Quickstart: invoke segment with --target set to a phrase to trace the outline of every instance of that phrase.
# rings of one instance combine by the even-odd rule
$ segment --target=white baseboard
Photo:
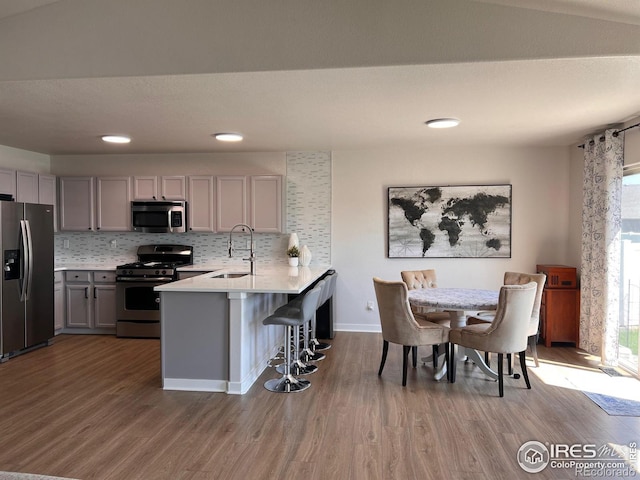
[[[191,379],[169,378],[165,378],[163,384],[163,389],[166,390],[191,391],[212,392],[228,392],[228,387],[227,382],[223,380],[213,380]]]
[[[375,333],[381,333],[381,325],[374,325],[352,324],[343,324],[335,325],[334,323],[334,331],[352,332]]]

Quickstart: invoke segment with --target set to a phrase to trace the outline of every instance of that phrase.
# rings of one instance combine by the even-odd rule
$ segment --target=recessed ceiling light
[[[130,143],[131,141],[130,137],[125,136],[121,135],[105,135],[101,137],[103,141],[111,143],[118,143],[123,144]]]
[[[237,133],[217,133],[213,135],[217,140],[225,142],[238,142],[243,140],[243,136],[241,134]]]
[[[458,126],[461,120],[454,118],[440,118],[438,119],[433,119],[425,122],[428,127],[433,128],[450,128]]]

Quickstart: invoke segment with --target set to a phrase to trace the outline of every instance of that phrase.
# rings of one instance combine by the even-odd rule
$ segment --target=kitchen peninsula
[[[231,394],[245,394],[263,371],[282,344],[284,334],[281,326],[263,326],[262,320],[288,301],[288,294],[300,294],[329,270],[330,266],[295,267],[258,265],[257,275],[251,275],[236,268],[219,269],[193,277],[155,287],[160,294],[161,309],[161,352],[163,388],[167,390],[178,390],[224,392]]]

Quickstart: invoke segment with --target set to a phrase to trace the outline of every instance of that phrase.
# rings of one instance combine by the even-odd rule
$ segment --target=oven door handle
[[[116,282],[125,282],[150,283],[154,282],[155,283],[165,283],[172,282],[175,280],[171,277],[155,277],[151,278],[139,277],[116,277]]]

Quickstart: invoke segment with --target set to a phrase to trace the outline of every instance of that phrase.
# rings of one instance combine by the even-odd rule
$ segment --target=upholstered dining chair
[[[436,270],[432,269],[427,270],[407,271],[401,271],[401,277],[403,281],[407,286],[408,290],[430,288],[437,288]],[[450,317],[447,312],[427,310],[425,307],[411,306],[414,315],[422,316],[425,320],[439,322],[448,322]]]
[[[430,288],[437,288],[437,279],[435,269],[426,269],[428,270],[405,271],[401,271],[401,277],[403,281],[407,286],[408,290]],[[418,306],[410,305],[416,319],[436,323],[443,326],[450,327],[450,314],[445,311],[438,311]],[[433,364],[434,368],[438,368],[438,356],[441,352],[440,351],[439,345],[433,345],[432,352]]]
[[[449,328],[445,326],[415,318],[409,304],[407,285],[401,281],[386,281],[374,276],[373,280],[382,330],[383,342],[382,356],[378,374],[381,375],[385,365],[389,343],[395,343],[403,346],[403,370],[402,385],[406,387],[408,355],[413,348],[413,366],[416,367],[416,346],[443,344],[448,345],[448,338]]]
[[[539,367],[539,363],[537,351],[537,346],[539,327],[541,302],[546,278],[546,274],[536,274],[512,272],[505,272],[503,281],[504,285],[522,285],[531,282],[535,282],[537,286],[535,299],[531,314],[528,330],[528,344],[536,367]],[[467,320],[467,324],[491,323],[495,315],[495,311],[479,312]],[[511,371],[511,362],[508,367]]]
[[[450,382],[455,383],[455,344],[472,349],[498,354],[498,372],[499,396],[503,398],[503,354],[519,354],[520,364],[527,388],[531,388],[526,368],[525,353],[527,346],[528,331],[532,310],[536,295],[537,284],[533,281],[524,285],[506,285],[501,287],[495,317],[491,323],[472,323],[460,328],[450,330],[451,351],[449,359]]]

